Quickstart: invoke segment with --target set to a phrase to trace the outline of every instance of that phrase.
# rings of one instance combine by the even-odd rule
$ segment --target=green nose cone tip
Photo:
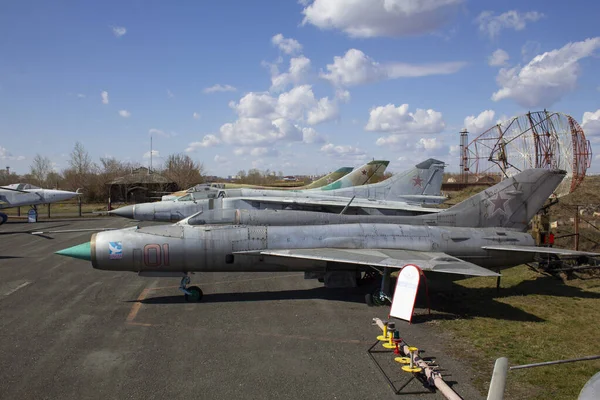
[[[84,260],[91,261],[91,247],[90,242],[86,242],[81,244],[68,248],[57,251],[55,254]]]

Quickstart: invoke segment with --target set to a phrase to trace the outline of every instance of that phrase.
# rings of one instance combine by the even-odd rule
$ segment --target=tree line
[[[108,184],[118,178],[130,174],[136,169],[143,166],[137,162],[121,161],[111,157],[101,157],[98,163],[94,162],[88,152],[81,143],[77,142],[69,156],[68,167],[60,171],[56,171],[52,162],[48,157],[37,154],[31,163],[29,173],[22,175],[4,172],[0,173],[0,186],[19,182],[32,184],[45,188],[53,188],[74,191],[78,189],[82,190],[85,202],[105,202],[108,197]],[[203,163],[194,161],[187,154],[172,154],[167,156],[163,164],[153,168],[151,172],[160,174],[173,182],[181,189],[205,182]]]

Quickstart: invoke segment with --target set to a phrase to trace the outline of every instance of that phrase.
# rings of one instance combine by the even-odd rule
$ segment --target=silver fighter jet
[[[203,292],[196,286],[188,287],[190,273],[212,271],[249,272],[274,271],[303,271],[310,277],[321,277],[327,286],[353,286],[362,271],[379,270],[383,274],[382,288],[386,288],[391,270],[413,263],[426,272],[452,274],[456,276],[499,276],[489,268],[500,269],[531,261],[536,253],[578,255],[591,254],[553,248],[535,247],[533,237],[523,232],[531,219],[565,176],[565,171],[531,169],[514,176],[438,214],[412,217],[401,223],[394,217],[389,223],[364,221],[313,225],[196,225],[196,216],[173,225],[163,226],[137,227],[93,234],[90,242],[58,251],[57,254],[91,261],[94,269],[137,272],[140,276],[165,277],[181,277],[181,289],[188,301],[200,301]],[[385,300],[386,294],[380,290],[375,298],[381,302]]]
[[[245,189],[208,189],[201,194],[202,198],[197,198],[191,193],[176,200],[151,203],[143,203],[124,207],[111,211],[110,214],[143,221],[153,221],[172,222],[179,221],[200,211],[217,209],[289,209],[332,212],[337,213],[344,209],[350,214],[388,214],[411,215],[437,212],[437,209],[421,207],[421,203],[439,203],[447,199],[440,194],[444,163],[433,158],[416,165],[413,169],[397,174],[382,182],[360,186],[348,187],[338,184],[342,188],[327,190],[316,189],[296,192],[292,191]]]
[[[79,192],[74,192],[50,189],[43,189],[33,185],[25,183],[19,183],[6,186],[0,186],[0,209],[24,206],[36,206],[40,204],[45,204],[58,202],[70,199],[80,194]],[[9,217],[5,214],[0,212],[0,225],[6,222]]]

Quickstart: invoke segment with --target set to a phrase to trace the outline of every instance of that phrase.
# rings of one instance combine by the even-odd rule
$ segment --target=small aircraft
[[[0,209],[24,206],[32,206],[34,209],[38,205],[58,202],[70,199],[80,194],[79,191],[74,192],[50,189],[43,189],[27,183],[19,183],[6,186],[0,186]],[[6,222],[9,217],[0,211],[0,225]]]
[[[375,304],[383,304],[389,297],[387,292],[392,269],[401,269],[408,264],[416,264],[426,273],[439,273],[457,277],[468,276],[500,276],[493,269],[501,269],[532,261],[537,253],[573,256],[598,254],[546,247],[536,247],[532,236],[525,232],[527,225],[567,174],[563,170],[528,169],[437,214],[406,217],[401,224],[395,216],[388,223],[365,220],[360,222],[289,226],[245,225],[214,225],[196,224],[195,216],[171,225],[136,227],[97,233],[88,242],[59,251],[55,254],[91,261],[93,267],[101,270],[137,272],[140,276],[157,277],[181,277],[180,287],[188,301],[200,301],[203,292],[196,286],[188,287],[191,272],[241,272],[304,271],[306,277],[322,279],[326,287],[355,286],[362,272],[378,271],[382,276],[381,288],[370,297]]]
[[[373,162],[369,163],[365,168],[356,170],[337,181],[319,189],[296,191],[262,190],[252,189],[220,189],[208,188],[202,193],[191,193],[176,200],[130,205],[108,212],[113,215],[144,221],[176,222],[203,210],[220,209],[290,209],[314,211],[359,213],[366,214],[397,214],[408,215],[428,213],[436,213],[438,209],[421,207],[421,203],[439,203],[447,199],[440,194],[444,166],[444,162],[433,159],[428,159],[409,170],[395,175],[379,183],[356,186],[352,186],[368,180],[369,173],[363,174]],[[358,180],[360,175],[366,175],[362,180]]]
[[[374,160],[366,164],[355,169],[347,167],[341,168],[307,185],[299,187],[272,187],[246,184],[224,183],[201,184],[184,191],[176,192],[169,195],[162,196],[162,201],[174,200],[191,193],[194,199],[205,198],[200,194],[194,193],[210,190],[210,188],[229,189],[246,189],[267,190],[290,191],[295,191],[330,190],[345,187],[357,186],[367,184],[373,180],[382,178],[385,170],[389,164],[389,161],[378,160]]]

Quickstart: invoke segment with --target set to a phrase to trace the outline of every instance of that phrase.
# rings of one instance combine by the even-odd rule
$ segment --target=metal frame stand
[[[408,394],[414,394],[435,393],[434,387],[431,387],[427,380],[417,373],[412,373],[410,378],[403,382],[401,386],[397,388],[386,373],[382,366],[379,363],[374,356],[374,354],[385,353],[393,353],[393,350],[373,350],[377,345],[381,343],[378,339],[367,351],[368,355],[379,370],[394,393],[395,395]],[[428,392],[409,392],[401,393],[404,388],[413,380],[416,379],[423,384],[426,389],[428,389]]]

